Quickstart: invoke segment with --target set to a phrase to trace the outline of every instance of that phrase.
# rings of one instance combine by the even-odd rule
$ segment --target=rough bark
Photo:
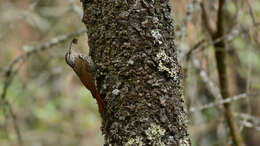
[[[151,145],[155,146],[164,145],[182,146],[191,145],[187,131],[186,115],[184,109],[183,93],[181,68],[178,63],[177,58],[177,52],[174,43],[174,25],[170,15],[169,0],[81,0],[83,5],[84,13],[83,21],[86,27],[89,40],[90,54],[95,63],[97,71],[96,72],[97,86],[105,104],[105,111],[102,115],[102,131],[105,137],[105,145],[121,146],[122,145]]]

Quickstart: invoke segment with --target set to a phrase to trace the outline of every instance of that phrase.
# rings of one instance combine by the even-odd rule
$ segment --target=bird
[[[72,52],[72,46],[73,44],[77,44],[77,39],[73,39],[71,43],[70,42],[69,50],[70,51],[66,52],[65,57],[66,62],[74,71],[81,81],[84,86],[91,92],[92,96],[96,99],[98,106],[99,112],[102,113],[104,112],[104,103],[99,93],[95,83],[95,77],[94,77],[96,69],[93,61],[90,56]]]

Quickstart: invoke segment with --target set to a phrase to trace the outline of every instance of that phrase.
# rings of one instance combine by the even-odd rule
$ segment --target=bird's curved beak
[[[72,46],[73,44],[77,44],[77,39],[73,39],[71,43],[70,42],[69,50],[70,51],[66,52],[65,57],[66,63],[72,67],[73,69],[75,62],[74,64],[74,59],[72,53]]]

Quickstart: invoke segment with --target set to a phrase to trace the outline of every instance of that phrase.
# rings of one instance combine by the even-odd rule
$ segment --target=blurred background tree
[[[0,146],[36,145],[61,146],[98,146],[103,144],[103,138],[99,129],[100,125],[100,120],[96,104],[88,91],[84,88],[64,61],[64,54],[72,37],[79,37],[78,51],[88,52],[86,44],[87,39],[85,28],[81,21],[82,13],[80,0],[25,0],[21,1],[11,0],[0,0],[0,122]],[[218,0],[213,0],[203,5],[200,0],[172,0],[172,8],[176,26],[175,41],[179,50],[179,60],[185,70],[185,96],[190,119],[189,126],[193,146],[226,145],[230,144],[231,140],[228,126],[225,121],[221,104],[215,104],[224,101],[219,98],[219,82],[214,51],[214,42],[210,38],[209,27],[214,29],[217,17],[218,5]],[[252,146],[260,146],[260,110],[259,106],[260,80],[259,76],[260,70],[260,2],[256,0],[233,0],[226,2],[224,7],[225,31],[224,37],[220,39],[225,41],[227,54],[227,79],[230,87],[229,91],[232,98],[232,108],[237,124],[246,144]]]

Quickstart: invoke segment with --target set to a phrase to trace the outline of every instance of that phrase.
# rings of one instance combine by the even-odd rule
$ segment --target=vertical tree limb
[[[229,93],[228,82],[227,72],[226,57],[225,44],[224,40],[223,40],[214,44],[215,49],[215,53],[217,65],[221,93],[224,99],[230,97]],[[232,111],[231,105],[230,103],[226,103],[225,105],[224,103],[225,112],[225,116],[227,120],[228,126],[230,127],[230,131],[232,138],[232,139],[236,146],[242,146],[245,144],[244,143],[240,134],[240,132],[236,123],[235,118],[235,117]],[[213,37],[213,40],[215,40],[224,36],[225,31],[224,30],[224,12],[223,7],[224,9],[225,0],[219,0],[219,6],[218,13],[217,18],[218,16],[217,23],[217,30]]]
[[[169,0],[160,0],[156,1],[150,0],[81,0],[84,10],[83,22],[84,22],[88,31],[90,54],[96,66],[96,72],[97,84],[100,94],[104,101],[105,105],[105,111],[103,115],[102,131],[105,136],[105,145],[122,145],[126,146],[135,145],[160,145],[187,146],[191,144],[187,130],[186,114],[184,110],[184,106],[182,82],[182,72],[177,60],[177,52],[174,42],[174,26],[170,14]]]

